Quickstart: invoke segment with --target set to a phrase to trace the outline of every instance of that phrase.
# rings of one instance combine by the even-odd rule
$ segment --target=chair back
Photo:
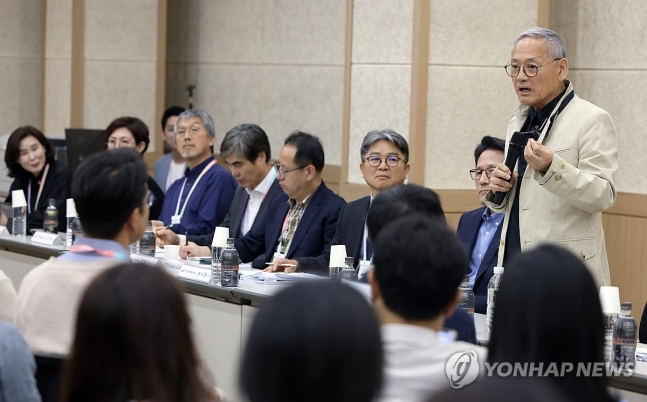
[[[50,354],[34,353],[35,362],[37,366],[36,377],[37,386],[39,390],[43,402],[59,402],[59,392],[63,363],[66,357],[64,356]]]

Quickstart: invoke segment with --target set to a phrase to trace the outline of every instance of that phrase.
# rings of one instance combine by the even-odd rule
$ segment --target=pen
[[[283,264],[278,264],[278,266],[287,267],[294,267],[298,266],[296,264],[282,263]],[[271,262],[266,262],[266,265],[273,265],[273,263]]]
[[[188,231],[186,231],[185,234],[185,246],[188,246]],[[187,259],[189,259],[190,258],[190,254],[187,250]]]

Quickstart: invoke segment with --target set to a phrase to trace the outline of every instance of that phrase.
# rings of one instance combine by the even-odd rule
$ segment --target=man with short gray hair
[[[587,265],[598,285],[610,285],[610,278],[601,213],[612,206],[616,198],[614,178],[617,167],[618,142],[613,121],[607,112],[575,95],[573,85],[566,77],[569,69],[564,42],[558,34],[548,29],[535,27],[523,32],[514,42],[510,61],[505,67],[521,104],[508,124],[507,151],[514,132],[526,132],[529,139],[519,158],[515,172],[500,163],[492,173],[485,203],[496,212],[505,212],[498,259],[499,265],[516,253],[546,242],[558,244],[573,252]],[[506,194],[501,202],[495,201],[495,192]]]
[[[206,112],[196,109],[190,109],[181,113],[176,120],[174,131],[178,151],[187,162],[187,168],[183,178],[177,180],[168,188],[160,216],[160,221],[154,221],[154,228],[157,233],[162,227],[167,226],[175,233],[198,235],[213,233],[216,227],[225,217],[232,201],[236,187],[236,182],[226,169],[218,165],[213,156],[213,146],[215,139],[215,130],[212,118]]]

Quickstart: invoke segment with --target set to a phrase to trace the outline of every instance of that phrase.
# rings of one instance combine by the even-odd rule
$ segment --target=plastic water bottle
[[[222,256],[224,248],[220,246],[212,246],[211,274],[211,284],[215,286],[221,286],[221,270]]]
[[[129,249],[130,254],[138,254],[140,253],[139,246],[139,241],[135,241],[130,244]]]
[[[629,364],[631,369],[635,368],[635,355],[637,343],[637,328],[636,323],[631,313],[632,303],[624,301],[621,305],[621,314],[615,321],[613,328],[613,360],[616,367],[623,368]]]
[[[604,357],[605,363],[609,364],[613,364],[613,329],[616,321],[619,315],[615,313],[604,313],[604,332],[605,336],[604,351]]]
[[[27,215],[26,206],[21,207],[17,207],[13,208],[13,213],[14,215],[12,225],[12,235],[15,237],[26,236],[26,229]]]
[[[82,224],[78,215],[73,218],[72,223],[72,230],[73,244],[77,242],[77,240],[83,237],[84,237],[84,232]]]
[[[502,277],[504,271],[504,267],[494,267],[494,274],[490,280],[487,287],[487,328],[491,332],[493,320],[496,300],[496,294],[499,288]]]
[[[235,242],[235,238],[227,238],[227,248],[222,252],[221,273],[221,286],[226,287],[234,287],[238,286],[239,260],[239,256],[237,251],[234,246]]]
[[[66,205],[66,219],[67,217],[66,226],[66,247],[69,249],[73,244],[74,237],[73,236],[73,221],[76,215],[76,210],[74,200],[68,197]]]
[[[58,211],[55,205],[57,201],[53,198],[50,198],[48,207],[46,208],[43,223],[43,231],[50,233],[58,233],[58,226],[59,216]]]
[[[474,294],[469,284],[470,280],[470,274],[466,274],[459,288],[460,290],[460,295],[459,308],[463,309],[467,312],[472,315],[474,314],[475,303],[475,299]]]
[[[356,281],[358,280],[358,276],[357,272],[354,267],[354,259],[351,255],[351,257],[346,257],[345,260],[345,265],[342,270],[340,275],[342,280],[343,279],[352,281]]]
[[[139,254],[151,257],[155,257],[156,238],[152,229],[152,225],[150,221],[148,221],[145,231],[142,237],[139,241]]]

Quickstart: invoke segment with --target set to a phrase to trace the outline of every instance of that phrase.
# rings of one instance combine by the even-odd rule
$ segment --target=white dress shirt
[[[241,234],[244,236],[251,228],[260,208],[262,202],[276,178],[276,172],[274,168],[271,168],[265,177],[253,190],[245,189],[249,195],[249,199],[243,217],[241,225]]]

